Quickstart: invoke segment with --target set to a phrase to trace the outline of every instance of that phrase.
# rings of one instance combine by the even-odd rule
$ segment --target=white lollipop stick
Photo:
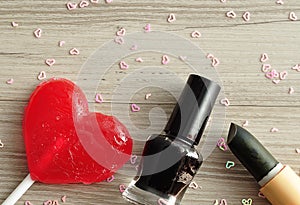
[[[30,176],[30,174],[28,174],[25,178],[18,186],[9,196],[2,204],[3,205],[14,205],[22,196],[32,185],[35,181],[32,180]]]

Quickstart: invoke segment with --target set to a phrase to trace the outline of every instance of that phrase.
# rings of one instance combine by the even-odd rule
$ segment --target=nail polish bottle
[[[243,128],[233,123],[232,123],[229,130],[228,136],[227,143],[231,151],[254,177],[258,183],[261,187],[260,191],[269,201],[273,205],[300,205],[300,178],[289,166],[285,166],[278,162],[271,154],[253,135]]]
[[[209,117],[221,88],[214,82],[198,75],[192,74],[189,78],[171,115],[163,133],[150,135],[145,145],[137,174],[127,188],[123,193],[123,197],[130,202],[137,204],[154,205],[160,204],[175,205],[179,205],[185,192],[195,175],[201,165],[203,160],[201,155],[197,151],[195,146],[198,145],[207,123]]]

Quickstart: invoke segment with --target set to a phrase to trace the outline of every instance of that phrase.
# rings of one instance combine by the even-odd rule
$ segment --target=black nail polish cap
[[[263,177],[264,177],[279,163],[270,153],[253,135],[243,128],[231,122],[231,124],[228,135],[227,143],[231,151],[254,177],[258,183]]]
[[[176,138],[180,137],[192,145],[196,145],[200,143],[199,142],[206,126],[209,117],[221,88],[218,84],[208,79],[198,75],[191,74],[188,79],[186,84],[172,113],[168,122],[164,130],[167,134]]]

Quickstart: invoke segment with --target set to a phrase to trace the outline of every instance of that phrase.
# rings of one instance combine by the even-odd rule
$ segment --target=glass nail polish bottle
[[[159,134],[150,135],[144,147],[142,158],[139,165],[138,172],[136,176],[129,185],[127,189],[123,192],[123,197],[127,200],[136,204],[157,205],[159,200],[168,205],[179,205],[185,192],[201,165],[203,160],[202,157],[194,147],[198,144],[206,126],[207,122],[221,88],[214,82],[198,75],[192,74],[189,78],[172,113],[163,133]]]

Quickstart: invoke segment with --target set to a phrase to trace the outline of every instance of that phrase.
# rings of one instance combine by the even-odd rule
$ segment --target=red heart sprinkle
[[[83,183],[87,184],[102,181],[110,177],[129,160],[132,150],[132,140],[125,126],[112,116],[107,116],[103,114],[89,112],[88,107],[88,102],[80,88],[69,80],[63,79],[51,79],[40,84],[32,94],[24,115],[23,130],[29,170],[31,177],[34,181],[39,181],[45,183]],[[121,145],[116,143],[114,137],[119,137],[121,132],[126,139]]]

